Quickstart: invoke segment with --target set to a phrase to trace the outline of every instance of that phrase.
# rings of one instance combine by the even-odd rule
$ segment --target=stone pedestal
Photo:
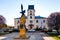
[[[22,25],[23,28],[20,28],[20,29],[19,36],[18,34],[15,38],[14,36],[14,40],[26,40],[30,38],[30,36],[26,35],[25,29]]]
[[[27,40],[31,37],[29,36],[25,36],[23,37],[18,36],[14,37],[14,40]]]

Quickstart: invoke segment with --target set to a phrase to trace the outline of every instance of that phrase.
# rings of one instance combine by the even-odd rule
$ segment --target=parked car
[[[52,32],[53,31],[49,29],[48,32]]]
[[[13,31],[14,32],[19,32],[19,29],[14,28]]]
[[[9,29],[5,29],[4,32],[9,32]]]
[[[34,32],[36,30],[32,29],[30,30],[27,31],[29,32]]]
[[[12,33],[14,31],[11,29],[9,29],[9,33]]]
[[[12,33],[13,32],[13,28],[9,28],[9,33]]]
[[[0,32],[1,33],[4,31],[1,29]]]
[[[48,30],[46,29],[42,29],[41,32],[46,32],[47,34]]]

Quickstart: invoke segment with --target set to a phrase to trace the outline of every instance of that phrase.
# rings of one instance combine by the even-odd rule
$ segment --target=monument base
[[[26,36],[20,37],[21,36],[17,36],[13,38],[15,39],[13,40],[26,40],[30,38],[30,36]]]

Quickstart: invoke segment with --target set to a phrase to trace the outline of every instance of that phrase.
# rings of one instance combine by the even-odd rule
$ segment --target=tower
[[[34,24],[35,16],[35,12],[34,5],[28,5],[27,15],[27,19],[28,23],[27,22],[29,29],[34,29]]]

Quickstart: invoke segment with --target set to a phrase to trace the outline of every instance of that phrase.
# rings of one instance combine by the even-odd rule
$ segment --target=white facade
[[[28,7],[26,19],[26,23],[25,24],[27,29],[35,29],[36,27],[40,28],[44,28],[44,27],[48,29],[47,22],[47,18],[39,16],[35,16],[35,12],[34,5],[29,5]],[[15,28],[18,28],[19,24],[20,18],[15,18],[14,21]]]

